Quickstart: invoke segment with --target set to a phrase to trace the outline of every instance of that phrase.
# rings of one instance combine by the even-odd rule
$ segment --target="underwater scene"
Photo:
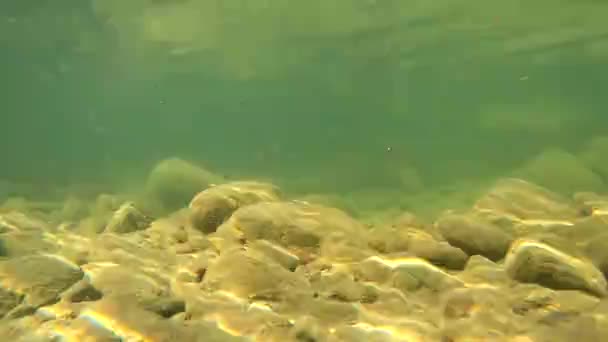
[[[0,342],[209,342],[224,341],[299,342],[531,342],[608,341],[608,2],[589,0],[486,1],[356,0],[84,0],[26,1],[4,0],[0,8]]]

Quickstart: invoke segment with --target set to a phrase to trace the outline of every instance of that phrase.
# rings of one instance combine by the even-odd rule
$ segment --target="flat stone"
[[[36,308],[45,305],[51,304],[59,300],[61,294],[85,276],[83,271],[77,266],[59,257],[51,255],[31,255],[10,259],[6,261],[0,262],[0,277],[3,281],[2,286],[5,291],[24,295],[23,305],[32,308]]]
[[[194,322],[186,326],[183,322],[167,320],[137,306],[130,305],[128,300],[104,299],[90,305],[79,313],[78,317],[62,330],[67,337],[77,337],[79,332],[86,330],[97,333],[100,337],[105,336],[117,336],[121,341],[126,340],[141,341],[145,340],[158,341],[239,341],[244,340],[223,330],[213,324],[207,324]]]

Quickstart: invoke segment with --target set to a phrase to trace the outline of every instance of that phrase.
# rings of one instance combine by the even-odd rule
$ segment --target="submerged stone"
[[[18,296],[24,295],[22,305],[14,309],[21,313],[31,311],[41,306],[51,304],[59,300],[61,294],[84,277],[84,272],[77,266],[58,256],[50,255],[32,255],[15,258],[0,262],[0,277],[2,280],[2,288],[5,293],[14,293]]]
[[[447,241],[452,245],[461,249],[469,255],[482,255],[494,261],[500,260],[505,256],[510,244],[513,239],[511,235],[492,223],[474,215],[449,214],[440,218],[436,223],[438,229]]]
[[[589,167],[606,179],[608,179],[608,161],[605,156],[608,155],[608,136],[599,136],[601,137],[596,137],[589,141],[580,154],[580,159]],[[582,191],[582,189],[578,189],[578,191]]]
[[[463,269],[468,257],[464,251],[457,247],[451,245],[445,241],[439,241],[432,235],[421,229],[398,227],[378,227],[369,232],[370,240],[369,244],[371,248],[380,253],[386,254],[399,253],[406,253],[425,259],[437,266],[444,267],[450,269],[459,270]]]
[[[475,284],[496,286],[500,286],[508,284],[512,281],[506,273],[502,264],[496,263],[482,256],[474,255],[468,259],[465,270],[459,274],[459,278],[468,283]]]
[[[394,257],[388,258],[382,258],[377,256],[373,256],[365,260],[358,265],[354,267],[356,276],[362,280],[375,282],[379,284],[388,284],[402,291],[407,292],[415,291],[422,288],[430,289],[434,291],[442,291],[450,288],[463,286],[464,284],[461,280],[453,276],[424,260],[419,258],[405,257],[398,258]]]
[[[367,232],[363,225],[345,213],[338,209],[298,202],[261,202],[240,208],[234,212],[230,219],[220,226],[210,239],[217,240],[220,250],[256,240],[265,240],[285,248],[305,262],[324,253],[329,258],[349,260],[365,257],[369,252],[367,246]]]
[[[194,195],[214,184],[223,182],[223,178],[205,169],[187,161],[177,158],[170,158],[159,162],[152,170],[148,176],[146,187],[146,191],[161,207],[164,211],[172,211],[186,206]]]
[[[298,274],[291,272],[280,265],[268,259],[262,258],[250,252],[235,249],[222,253],[215,262],[210,264],[206,271],[202,283],[203,287],[211,291],[219,290],[228,292],[240,298],[252,298],[265,299],[274,301],[284,297],[291,291],[301,291],[308,288],[307,281]]]
[[[596,191],[605,187],[602,178],[575,156],[565,151],[556,149],[548,149],[529,161],[518,170],[514,171],[515,176],[528,180],[561,193],[569,195],[577,191]]]
[[[68,291],[64,292],[63,297],[73,303],[78,303],[82,302],[95,301],[101,299],[104,295],[92,285],[89,281],[85,280],[81,280],[70,288]]]
[[[144,229],[150,226],[152,220],[135,207],[134,203],[128,202],[120,206],[120,207],[112,216],[105,229],[107,232],[124,234],[125,233],[129,233]]]
[[[514,279],[526,283],[536,283],[552,289],[579,290],[601,297],[608,295],[607,283],[603,274],[591,263],[564,253],[546,244],[531,240],[524,239],[515,242],[511,248],[505,262],[506,272]]]
[[[205,233],[212,233],[240,207],[260,202],[269,201],[278,201],[278,192],[276,187],[270,184],[255,182],[233,182],[212,187],[197,194],[192,200],[189,205],[191,212],[191,224],[197,229]]]
[[[608,232],[595,237],[589,241],[584,250],[589,257],[604,275],[608,277]]]
[[[591,216],[604,217],[608,216],[608,196],[602,196],[592,192],[579,192],[574,195],[574,199],[582,216]]]
[[[539,221],[569,221],[579,216],[578,212],[571,202],[566,198],[535,184],[520,179],[512,178],[500,179],[484,196],[483,196],[475,203],[474,207],[478,212],[490,214],[492,216],[499,216],[516,221],[528,221],[532,220]]]

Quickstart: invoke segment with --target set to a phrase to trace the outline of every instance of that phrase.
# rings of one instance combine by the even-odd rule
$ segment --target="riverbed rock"
[[[596,174],[574,155],[562,150],[556,149],[548,149],[529,161],[519,169],[514,172],[515,177],[522,178],[566,195],[570,195],[578,191],[595,191],[603,189],[605,185],[601,177]]]
[[[51,252],[55,251],[57,246],[51,241],[45,238],[45,234],[51,230],[51,226],[40,219],[35,218],[18,211],[10,211],[0,215],[0,257],[14,257],[28,255],[41,252]]]
[[[580,216],[578,211],[569,199],[540,186],[524,180],[515,178],[505,178],[497,181],[493,187],[475,203],[474,207],[476,211],[488,214],[489,217],[510,219],[517,222],[526,221],[564,221],[568,222]]]
[[[75,284],[62,294],[62,298],[64,298],[72,303],[76,303],[94,301],[101,299],[103,297],[103,293],[96,289],[87,279],[83,279]]]
[[[440,232],[451,245],[459,248],[469,255],[482,255],[494,261],[502,259],[505,255],[513,238],[509,233],[499,227],[479,216],[463,214],[448,214],[439,218],[435,224]]]
[[[606,278],[592,263],[565,253],[549,245],[532,240],[521,239],[515,242],[511,248],[505,262],[505,268],[507,272],[513,279],[526,283],[535,283],[553,289],[576,290],[584,291],[599,297],[604,297],[608,292]]]
[[[77,222],[78,221],[85,218],[86,216],[90,214],[89,208],[85,200],[83,200],[74,196],[70,196],[65,200],[61,209],[55,215],[60,218],[60,220]]]
[[[604,233],[589,240],[589,241],[585,247],[585,252],[593,262],[606,277],[608,277],[608,233]]]
[[[517,315],[525,318],[526,320],[540,322],[555,326],[561,320],[571,318],[575,316],[588,313],[595,309],[601,301],[599,298],[580,291],[568,290],[554,290],[528,283],[510,287],[511,292],[508,298],[512,312]]]
[[[468,255],[459,248],[455,247],[444,241],[438,241],[436,237],[423,230],[414,228],[392,227],[377,227],[370,231],[370,247],[376,251],[383,254],[402,253],[406,252],[412,255],[425,259],[437,266],[444,267],[449,269],[460,270],[464,268]]]
[[[455,341],[483,340],[494,341],[505,341],[511,331],[515,330],[521,326],[509,309],[508,296],[502,295],[500,288],[485,286],[475,286],[466,288],[455,288],[442,294],[439,305],[440,312],[439,321],[444,338]]]
[[[197,194],[192,200],[189,205],[191,213],[191,222],[194,227],[207,234],[213,232],[239,208],[248,205],[259,202],[270,201],[278,201],[279,197],[277,188],[270,184],[250,181],[252,182],[233,182],[220,185],[209,188]]]
[[[275,301],[286,297],[290,291],[304,291],[309,286],[306,280],[298,274],[291,272],[269,259],[265,259],[256,254],[238,249],[232,249],[222,253],[217,260],[208,267],[203,278],[202,286],[209,291],[226,291],[240,298],[255,298]]]
[[[608,196],[604,196],[593,192],[578,192],[573,196],[575,201],[582,216],[599,216],[604,217],[608,216]]]
[[[385,216],[376,215],[373,222],[328,206],[280,197],[274,185],[252,182],[232,182],[200,189],[190,208],[182,208],[151,221],[139,205],[118,194],[89,207],[89,212],[82,221],[79,213],[67,222],[47,221],[47,216],[12,210],[0,213],[0,242],[23,237],[45,241],[53,250],[27,249],[27,254],[9,253],[0,258],[0,334],[13,340],[45,341],[59,331],[65,339],[191,341],[259,340],[272,342],[325,340],[334,341],[414,340],[419,341],[545,341],[552,331],[571,337],[580,325],[582,338],[601,340],[608,321],[606,278],[608,258],[604,252],[608,223],[599,210],[602,194],[579,194],[572,200],[523,180],[501,180],[480,198],[475,207],[451,209],[430,224],[397,208]],[[96,217],[106,231],[83,234],[83,221]],[[195,209],[199,207],[203,225],[195,226]],[[27,258],[34,258],[44,268],[38,271]]]
[[[608,162],[606,159],[606,155],[608,155],[608,136],[599,136],[592,139],[586,144],[580,154],[580,159],[583,160],[586,165],[606,179],[608,179]],[[581,188],[577,190],[582,191]]]
[[[121,234],[134,232],[140,230],[142,230],[150,226],[152,219],[145,215],[140,210],[136,208],[134,203],[130,202],[126,202],[120,206],[120,207],[112,216],[105,229],[106,232],[117,233]]]
[[[373,256],[366,259],[356,266],[354,266],[354,271],[357,278],[366,281],[372,281],[379,284],[391,284],[391,286],[404,292],[410,292],[422,289],[429,289],[433,291],[441,291],[450,288],[459,287],[465,285],[462,281],[428,262],[420,258],[404,257],[399,258],[395,257],[387,258]]]
[[[19,300],[19,305],[13,308],[13,310],[7,313],[7,317],[18,317],[32,311],[41,306],[51,304],[59,300],[61,293],[83,278],[84,274],[79,267],[60,257],[52,255],[32,255],[15,258],[0,262],[0,276],[2,283],[3,302],[5,307],[11,306],[5,303],[12,303],[23,296],[23,300]]]
[[[332,258],[363,258],[368,255],[367,240],[367,231],[363,225],[342,211],[337,209],[300,202],[262,202],[240,208],[209,238],[218,242],[220,250],[233,246],[261,239],[274,243],[286,249],[300,258],[301,262],[305,263],[317,257],[323,252]]]
[[[222,183],[224,181],[222,177],[190,162],[177,158],[170,158],[161,161],[154,167],[148,176],[146,186],[146,192],[152,199],[158,203],[165,212],[169,212],[187,206],[194,195],[214,184]]]
[[[469,284],[487,285],[496,286],[503,286],[508,284],[512,281],[506,273],[503,265],[494,262],[480,255],[474,255],[468,259],[466,266],[463,272],[459,273],[459,278]]]

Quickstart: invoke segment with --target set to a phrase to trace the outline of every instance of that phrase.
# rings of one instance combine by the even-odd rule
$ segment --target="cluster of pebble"
[[[608,288],[605,276],[608,267],[608,200],[591,193],[581,193],[569,200],[536,185],[515,178],[498,181],[470,210],[445,213],[429,224],[406,212],[390,223],[367,226],[338,209],[283,197],[274,185],[256,182],[230,182],[208,187],[193,198],[188,207],[156,220],[149,217],[132,202],[125,202],[97,223],[102,228],[92,234],[85,220],[55,225],[43,218],[14,210],[0,215],[0,317],[0,335],[15,341],[379,341],[608,341]]]

